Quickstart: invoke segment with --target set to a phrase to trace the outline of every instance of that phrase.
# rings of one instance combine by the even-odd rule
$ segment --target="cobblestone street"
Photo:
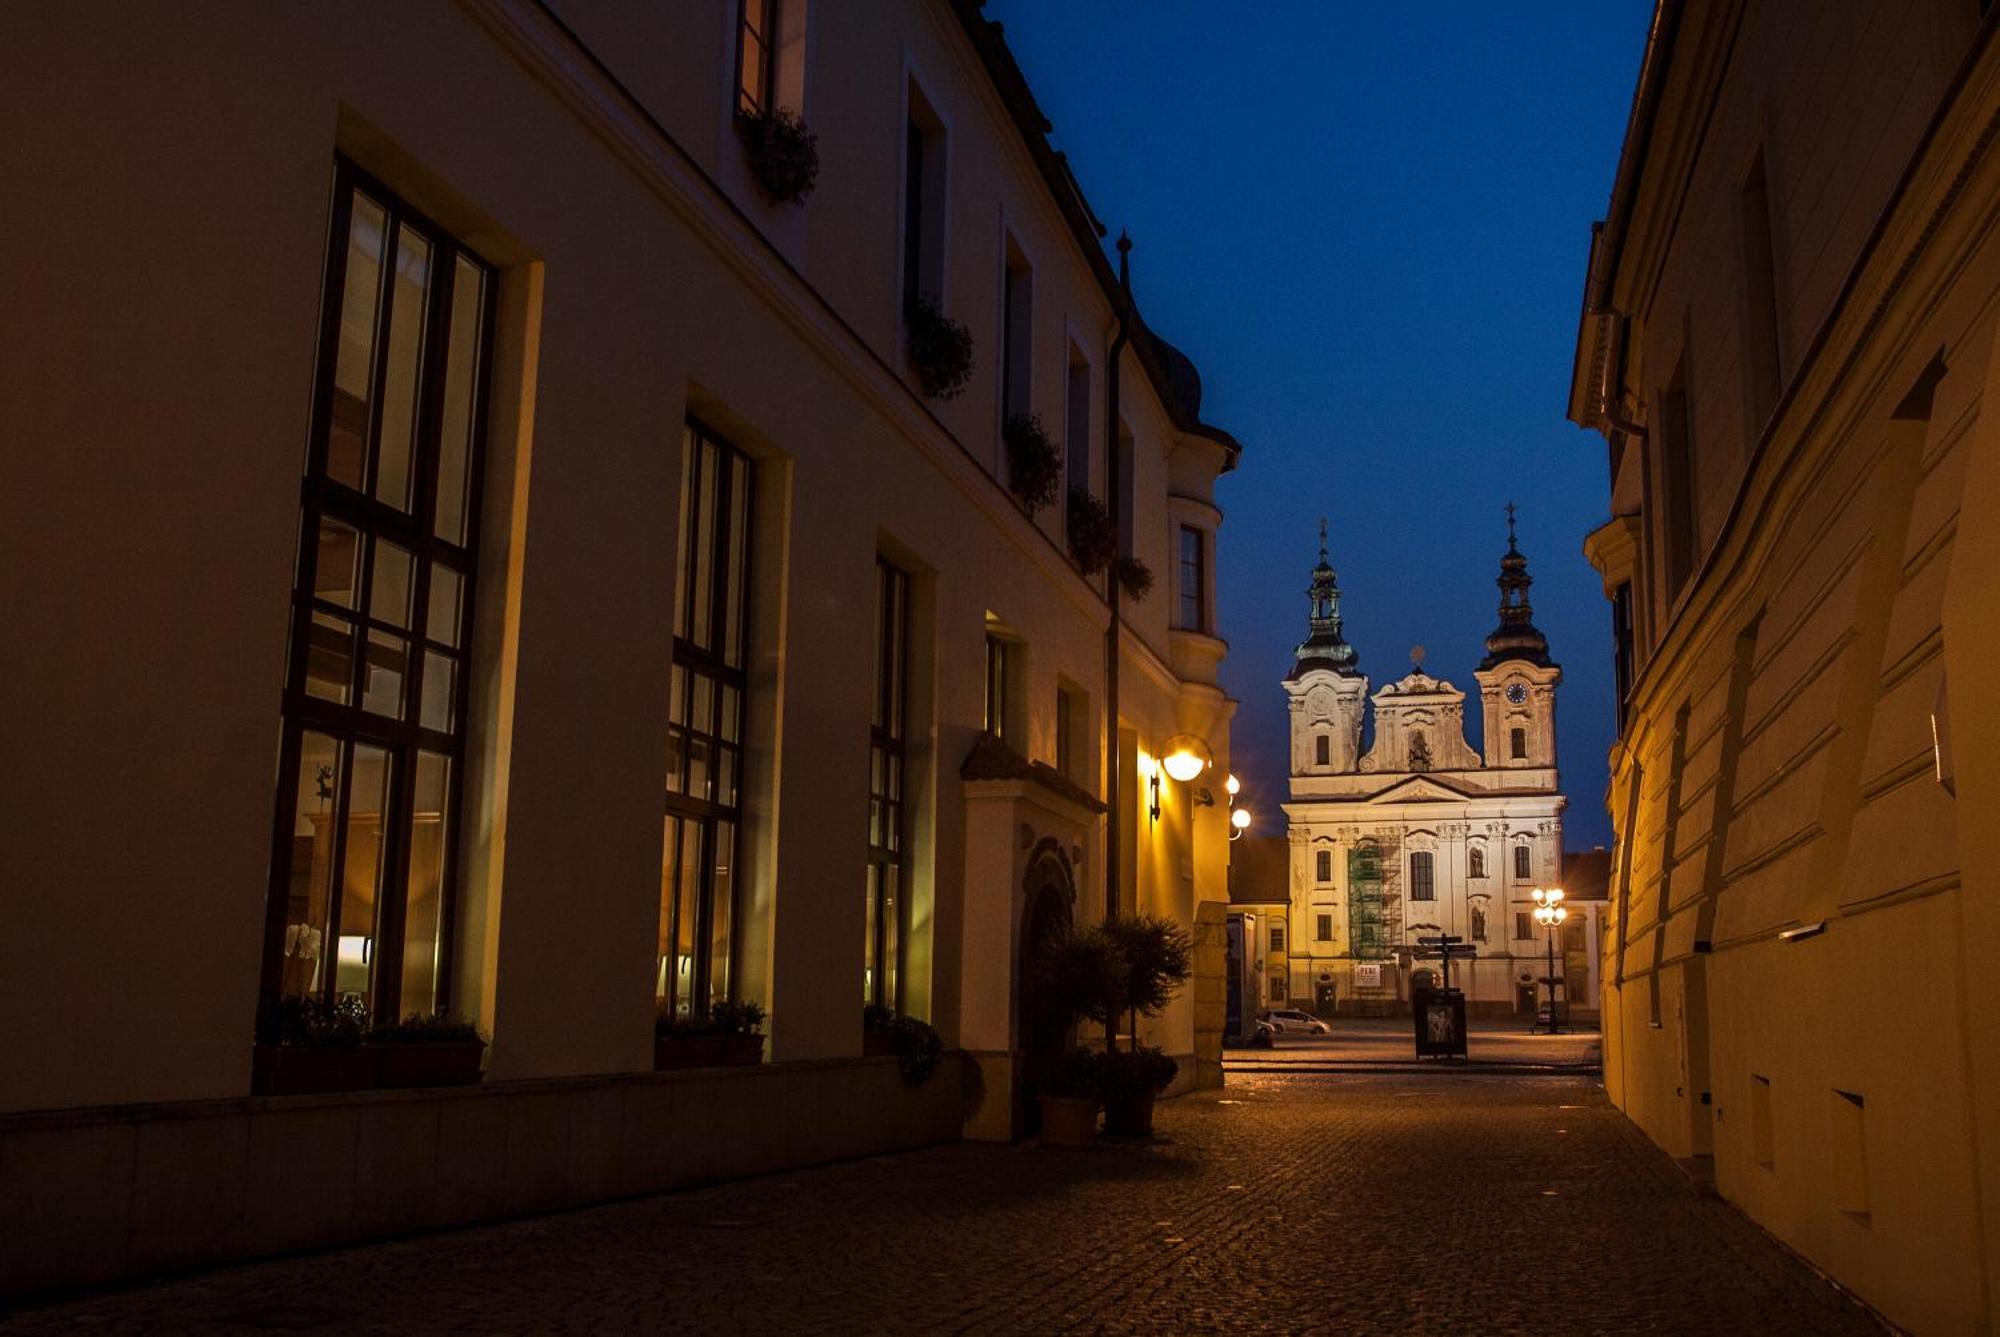
[[[1163,1105],[1156,1142],[1073,1152],[960,1144],[554,1216],[244,1267],[22,1311],[0,1325],[1,1333],[354,1332],[982,1331],[1255,1329],[1372,1332],[1880,1332],[1874,1321],[1723,1203],[1698,1197],[1585,1079],[1542,1077],[1235,1075],[1227,1088]]]

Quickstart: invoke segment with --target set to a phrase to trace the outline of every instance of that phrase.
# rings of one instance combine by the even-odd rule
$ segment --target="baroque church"
[[[1419,938],[1440,933],[1458,936],[1476,950],[1473,959],[1453,962],[1452,980],[1478,1014],[1534,1011],[1547,947],[1533,917],[1533,888],[1556,885],[1562,865],[1562,813],[1555,738],[1555,692],[1562,675],[1532,617],[1527,561],[1517,548],[1510,505],[1508,550],[1501,559],[1499,621],[1476,671],[1484,754],[1464,738],[1465,692],[1423,670],[1421,646],[1408,673],[1374,692],[1343,632],[1337,576],[1327,557],[1323,524],[1320,557],[1311,578],[1309,631],[1283,684],[1290,709],[1290,801],[1286,803],[1290,859],[1289,1004],[1324,1016],[1385,1014],[1408,1008],[1411,987],[1436,982],[1439,965],[1418,957]]]

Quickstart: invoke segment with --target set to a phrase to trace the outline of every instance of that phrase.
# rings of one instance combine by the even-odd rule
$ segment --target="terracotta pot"
[[[724,1061],[724,1044],[726,1037],[719,1034],[689,1036],[656,1036],[654,1070],[672,1070],[721,1066]]]
[[[376,1060],[376,1085],[387,1088],[453,1086],[477,1083],[482,1078],[481,1063],[485,1041],[474,1040],[465,1042],[387,1044],[368,1046]]]
[[[253,1051],[253,1094],[272,1096],[316,1094],[369,1089],[375,1084],[376,1062],[372,1052],[362,1047],[328,1048],[256,1044]]]
[[[891,1033],[885,1030],[865,1030],[864,1035],[864,1056],[869,1057],[890,1056],[894,1054],[893,1037]]]
[[[746,1066],[760,1064],[763,1060],[764,1035],[756,1033],[723,1035],[721,1062],[728,1066]]]
[[[1097,1129],[1098,1103],[1095,1099],[1040,1095],[1038,1099],[1041,1119],[1041,1143],[1047,1146],[1077,1147],[1088,1146],[1094,1141]]]
[[[1152,1135],[1156,1094],[1151,1092],[1119,1096],[1106,1102],[1105,1131],[1109,1136],[1142,1137]]]

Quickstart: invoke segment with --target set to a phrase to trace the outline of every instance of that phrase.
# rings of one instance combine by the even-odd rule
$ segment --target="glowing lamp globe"
[[[1252,823],[1252,815],[1248,809],[1242,808],[1237,808],[1230,814],[1230,820],[1233,827],[1240,831],[1248,830]]]

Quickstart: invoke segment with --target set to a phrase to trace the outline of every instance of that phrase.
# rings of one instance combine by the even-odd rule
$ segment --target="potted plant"
[[[1116,527],[1108,507],[1085,488],[1073,486],[1069,491],[1067,502],[1067,534],[1069,549],[1080,570],[1087,575],[1100,571],[1112,560],[1117,542]]]
[[[442,1013],[431,1015],[413,1014],[401,1022],[376,1028],[366,1033],[365,1042],[376,1062],[375,1080],[378,1086],[394,1088],[466,1085],[481,1079],[481,1060],[486,1043],[471,1023],[452,1020]]]
[[[1062,456],[1037,415],[1018,413],[1006,417],[1001,434],[1007,451],[1009,487],[1026,511],[1031,515],[1054,501],[1060,491],[1063,469]]]
[[[656,1019],[654,1067],[657,1071],[721,1066],[724,1061],[724,1037],[707,1016],[675,1016],[663,1012]]]
[[[764,1038],[760,1029],[767,1015],[760,1004],[750,1001],[738,1002],[724,999],[713,1004],[709,1013],[709,1022],[721,1035],[720,1062],[726,1066],[747,1066],[762,1063]]]
[[[765,113],[739,113],[735,121],[748,155],[752,173],[761,191],[774,204],[801,203],[814,187],[818,168],[816,137],[797,113],[784,107]]]
[[[863,1011],[863,1052],[865,1057],[877,1057],[888,1056],[894,1053],[894,1038],[893,1029],[896,1016],[892,1009],[878,1004],[867,1004]]]
[[[1142,1137],[1151,1135],[1156,1098],[1172,1081],[1178,1070],[1177,1062],[1157,1048],[1135,1047],[1102,1055],[1106,1134],[1113,1136]]]
[[[253,1053],[253,1094],[270,1096],[312,1094],[367,1089],[375,1079],[375,1056],[361,1046],[369,1012],[359,998],[348,995],[329,1005],[316,997],[286,997],[269,1007],[261,1020]]]
[[[1116,559],[1112,565],[1112,574],[1126,595],[1135,602],[1143,601],[1149,595],[1154,579],[1151,569],[1137,557],[1124,556]]]
[[[1040,1112],[1041,1142],[1047,1146],[1074,1147],[1088,1146],[1095,1138],[1104,1077],[1103,1055],[1081,1048],[1063,1052],[1041,1065],[1033,1080]]]
[[[920,295],[910,302],[905,314],[908,357],[925,394],[931,398],[952,399],[962,392],[970,377],[973,364],[973,338],[968,328],[944,313],[934,300]]]

